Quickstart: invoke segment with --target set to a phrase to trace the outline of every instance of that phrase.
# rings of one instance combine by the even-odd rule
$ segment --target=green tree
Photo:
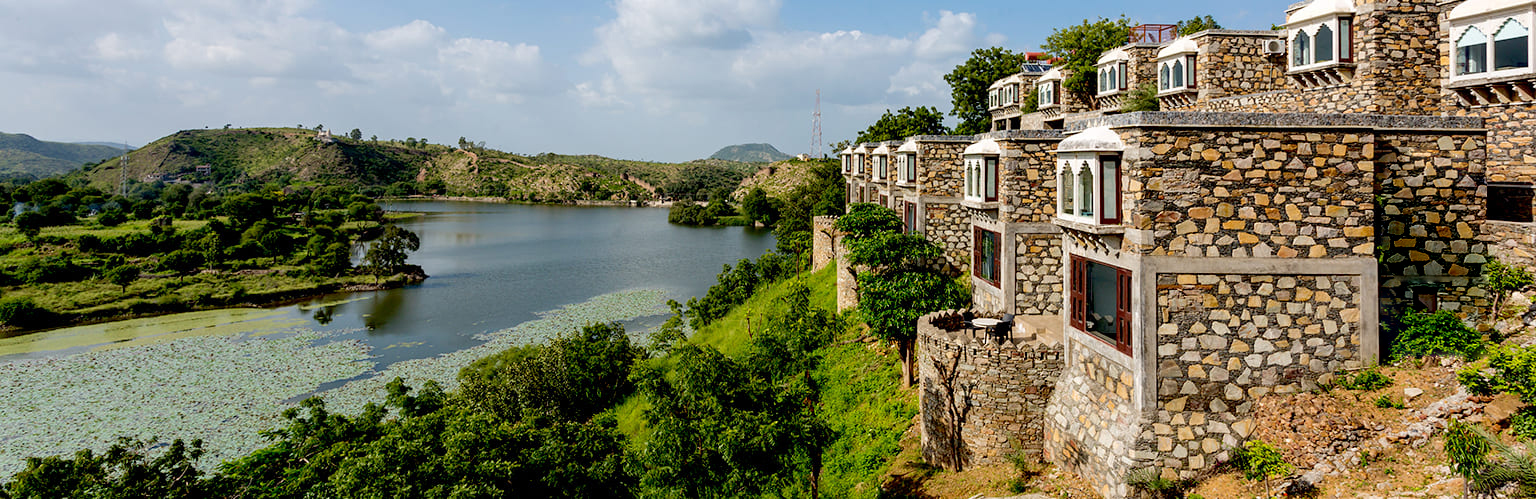
[[[1121,109],[1121,111],[1126,113],[1148,111],[1158,111],[1160,108],[1160,102],[1157,96],[1156,84],[1149,82],[1141,85],[1127,93]]]
[[[87,449],[79,451],[72,457],[27,458],[25,468],[0,488],[0,497],[29,498],[75,497],[84,498],[120,498],[143,497],[183,498],[209,497],[215,495],[194,464],[204,454],[201,441],[194,440],[190,445],[179,439],[162,451],[151,453],[146,442],[122,438],[104,453],[97,454]]]
[[[1496,259],[1491,259],[1484,267],[1484,275],[1488,286],[1494,293],[1493,308],[1493,315],[1495,319],[1499,318],[1503,304],[1506,300],[1510,292],[1519,290],[1529,287],[1533,284],[1533,274],[1523,267],[1507,265]]]
[[[271,218],[275,205],[272,199],[260,194],[252,193],[242,193],[227,198],[219,207],[219,213],[229,217],[232,224],[237,227],[248,227],[260,220]]]
[[[1114,20],[1102,18],[1092,22],[1085,20],[1079,25],[1055,30],[1041,47],[1052,56],[1063,60],[1056,66],[1068,75],[1061,85],[1065,90],[1085,100],[1095,92],[1096,64],[1103,52],[1128,44],[1131,27],[1130,21],[1123,16]]]
[[[943,125],[944,115],[935,108],[921,106],[916,108],[904,107],[893,114],[888,110],[873,124],[859,134],[855,140],[860,143],[899,140],[916,135],[944,135],[949,133],[949,129]]]
[[[1027,60],[1027,56],[999,47],[973,50],[969,59],[944,76],[945,81],[951,86],[952,109],[949,113],[960,121],[953,131],[958,134],[977,134],[988,130],[991,119],[988,103],[988,88],[997,81],[1020,71]]]
[[[350,204],[347,206],[348,219],[352,221],[379,221],[383,219],[384,211],[378,204],[358,201]]]
[[[1177,23],[1177,32],[1179,36],[1185,36],[1212,29],[1222,29],[1222,26],[1209,14],[1204,16],[1196,16],[1187,20],[1182,20]]]
[[[956,281],[927,265],[928,261],[941,256],[942,250],[921,235],[904,233],[900,216],[893,211],[876,205],[863,203],[850,206],[848,214],[838,219],[837,228],[846,233],[849,247],[848,261],[859,269],[855,275],[859,288],[859,306],[872,332],[880,338],[896,343],[902,359],[904,386],[910,387],[914,373],[913,344],[916,338],[916,321],[922,315],[939,310],[962,307],[969,301],[965,291]]]
[[[138,266],[132,265],[122,265],[110,269],[105,272],[105,278],[110,282],[121,287],[123,292],[126,292],[126,287],[138,279],[141,270]]]
[[[776,220],[778,215],[777,210],[763,189],[755,187],[743,197],[741,204],[741,212],[753,222],[762,222],[766,225],[772,225]]]
[[[39,235],[41,230],[46,224],[46,217],[35,211],[27,211],[15,216],[14,221],[20,233],[29,239],[35,238]]]
[[[191,272],[199,268],[202,264],[202,258],[200,254],[194,251],[184,249],[180,249],[169,253],[162,257],[159,263],[160,270],[169,270],[177,273],[178,277]]]
[[[385,227],[381,236],[369,246],[364,256],[364,262],[375,276],[386,275],[392,275],[400,271],[404,265],[409,253],[418,250],[420,245],[419,237],[414,233],[402,227],[392,224]]]
[[[363,133],[360,129],[354,128],[349,134],[349,138],[356,141],[360,141],[362,139]]]

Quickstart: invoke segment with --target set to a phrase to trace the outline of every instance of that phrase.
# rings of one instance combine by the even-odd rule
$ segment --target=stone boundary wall
[[[1286,62],[1283,55],[1273,56],[1264,54],[1264,42],[1283,37],[1272,31],[1208,30],[1192,35],[1199,48],[1196,65],[1197,78],[1196,84],[1201,101],[1234,95],[1250,94],[1285,88]]]
[[[921,436],[923,456],[927,462],[951,469],[1008,462],[1006,456],[1016,449],[1038,456],[1043,448],[1045,406],[1055,389],[1062,365],[1061,345],[1047,345],[1029,341],[995,343],[990,340],[977,340],[966,331],[951,333],[933,326],[932,319],[946,311],[923,316],[918,323],[918,370],[921,402]]]
[[[1505,263],[1527,267],[1536,267],[1536,241],[1536,223],[1524,223],[1493,221],[1487,221],[1483,226],[1483,232],[1494,242],[1489,245],[1489,254]]]
[[[846,258],[841,258],[846,252],[843,234],[834,227],[839,217],[825,216],[813,217],[813,231],[812,264],[813,270],[820,270],[830,263],[836,265],[836,301],[839,312],[858,307],[857,284]]]

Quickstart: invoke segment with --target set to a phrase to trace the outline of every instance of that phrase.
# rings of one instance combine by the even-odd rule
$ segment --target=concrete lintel
[[[1063,230],[1054,224],[1046,223],[1023,222],[1021,223],[1011,223],[1006,226],[1006,232],[1013,234],[1062,234]]]

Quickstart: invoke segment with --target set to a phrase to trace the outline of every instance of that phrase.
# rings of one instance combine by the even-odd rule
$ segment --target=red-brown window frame
[[[917,204],[911,201],[904,201],[903,220],[906,226],[906,232],[911,233],[915,233],[917,230]]]
[[[1000,255],[1003,244],[1001,234],[978,227],[973,227],[973,250],[972,275],[996,287],[1000,287],[1002,273]],[[992,246],[992,270],[995,275],[990,277],[981,275],[981,267],[980,263],[983,259],[981,242],[983,233],[990,234],[995,242]]]
[[[1069,324],[1073,327],[1086,334],[1113,347],[1118,351],[1129,356],[1133,355],[1133,348],[1131,340],[1131,322],[1133,315],[1131,309],[1131,296],[1132,280],[1130,271],[1111,265],[1089,260],[1081,256],[1073,255],[1070,260]],[[1116,270],[1116,323],[1115,341],[1112,343],[1089,331],[1086,325],[1086,318],[1088,311],[1087,291],[1089,287],[1089,279],[1088,266],[1089,262]]]
[[[991,191],[987,192],[988,186],[983,178],[982,193],[986,202],[993,202],[998,200],[999,193],[1001,189],[1000,180],[1000,158],[996,156],[984,156],[982,165],[984,178],[990,174],[991,186]],[[987,171],[990,162],[990,172]]]
[[[1117,167],[1113,176],[1114,180],[1114,192],[1101,192],[1097,200],[1099,205],[1097,215],[1103,224],[1121,224],[1121,209],[1123,187],[1121,177],[1125,166],[1120,155],[1109,154],[1111,155],[1101,155],[1097,158],[1098,162],[1097,180],[1100,186],[1104,185],[1103,178],[1106,174],[1103,166],[1106,159],[1113,159]],[[1116,209],[1112,210],[1108,209],[1107,204],[1110,199],[1114,199],[1116,203]]]

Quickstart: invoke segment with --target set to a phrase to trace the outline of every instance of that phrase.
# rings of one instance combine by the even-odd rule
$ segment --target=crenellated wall
[[[951,312],[931,313],[918,321],[918,370],[920,389],[922,450],[925,461],[950,469],[1008,462],[1005,457],[1015,450],[1039,456],[1044,440],[1044,410],[1061,374],[1061,346],[1048,340],[1016,338],[1001,344],[967,330],[947,331],[934,326],[934,318]]]

